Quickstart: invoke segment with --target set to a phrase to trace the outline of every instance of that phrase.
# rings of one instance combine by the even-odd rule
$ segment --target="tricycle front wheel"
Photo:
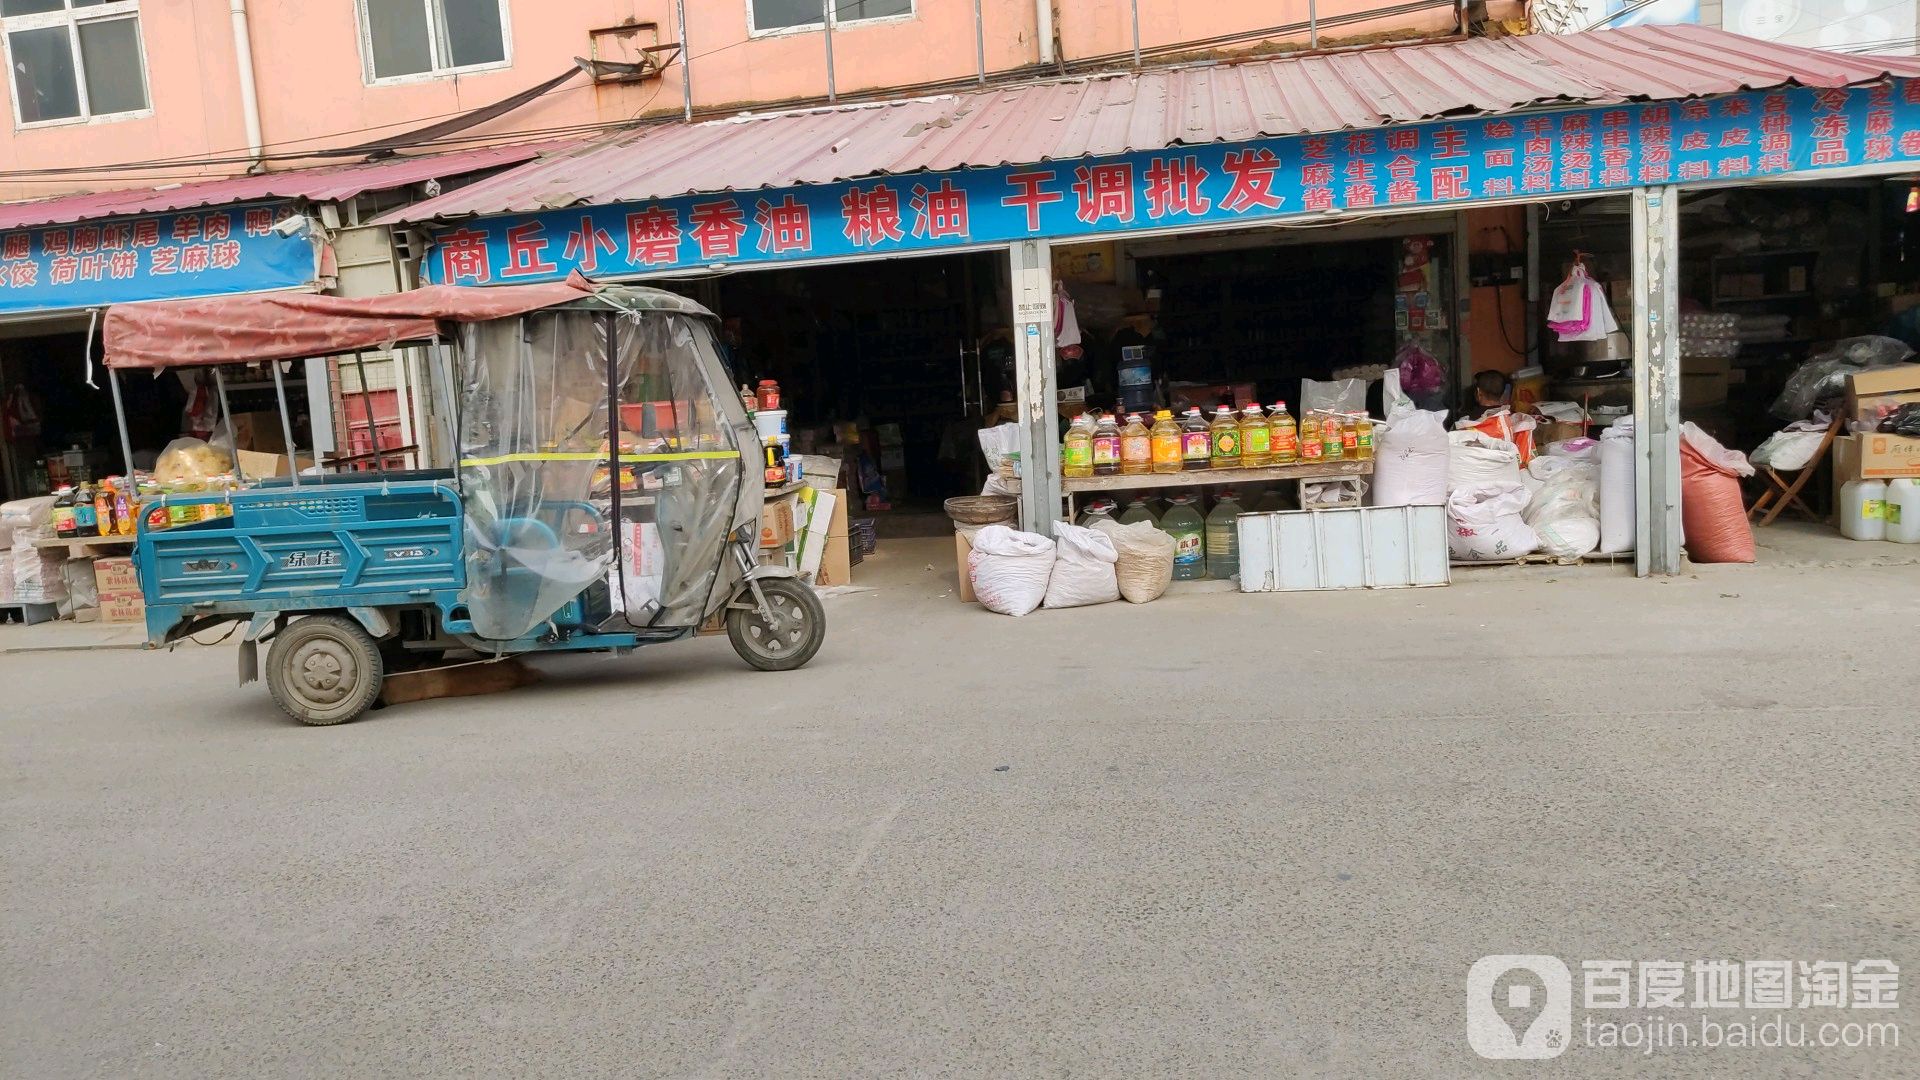
[[[825,628],[824,608],[808,584],[793,578],[770,578],[759,582],[772,614],[771,621],[757,609],[734,608],[728,612],[727,625],[730,640],[737,653],[751,666],[764,671],[794,670],[804,665],[817,653],[824,640]],[[751,600],[750,591],[744,599]]]
[[[378,645],[358,622],[346,616],[320,615],[297,619],[275,637],[267,661],[267,685],[274,700],[288,715],[302,723],[315,726],[334,725],[355,719],[371,708],[381,688],[386,670]]]

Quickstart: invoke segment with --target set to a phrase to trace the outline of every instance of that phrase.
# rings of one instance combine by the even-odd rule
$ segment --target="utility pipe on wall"
[[[692,52],[689,42],[684,0],[676,0],[676,13],[679,29],[682,65],[683,99],[683,119],[691,121],[693,114],[693,95],[691,66]]]
[[[1038,63],[1049,66],[1055,62],[1055,57],[1053,41],[1054,35],[1054,26],[1052,6],[1053,0],[1035,0],[1036,33],[1038,48]]]
[[[264,145],[249,28],[246,0],[229,0],[242,110],[252,167],[260,168]]]

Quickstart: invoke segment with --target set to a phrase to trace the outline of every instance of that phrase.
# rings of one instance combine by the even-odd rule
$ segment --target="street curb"
[[[147,648],[143,641],[138,643],[114,643],[30,646],[5,648],[0,648],[0,656],[67,652],[120,651],[143,650]]]

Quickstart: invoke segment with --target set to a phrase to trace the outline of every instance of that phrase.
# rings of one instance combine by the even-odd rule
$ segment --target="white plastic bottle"
[[[1885,506],[1885,539],[1898,543],[1920,544],[1920,479],[1902,478],[1888,481]]]
[[[1887,486],[1885,481],[1874,479],[1848,481],[1841,489],[1840,527],[1843,534],[1853,540],[1884,540],[1886,536],[1886,524],[1884,514]]]

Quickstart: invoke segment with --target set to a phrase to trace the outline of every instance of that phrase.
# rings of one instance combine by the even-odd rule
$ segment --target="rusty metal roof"
[[[161,187],[100,192],[0,204],[0,230],[59,224],[110,217],[166,212],[274,198],[302,198],[318,202],[346,200],[368,191],[393,189],[427,181],[528,162],[560,144],[496,146],[428,156],[398,157],[377,161],[189,182]]]
[[[835,182],[869,176],[1017,164],[1222,141],[1231,142],[1559,105],[1685,98],[1790,85],[1839,87],[1895,76],[1920,77],[1920,59],[1858,56],[1774,44],[1710,28],[1641,26],[1558,36],[1484,38],[1041,82],[936,97],[650,126],[593,141],[385,216],[381,222],[411,222],[666,198],[686,194]]]

